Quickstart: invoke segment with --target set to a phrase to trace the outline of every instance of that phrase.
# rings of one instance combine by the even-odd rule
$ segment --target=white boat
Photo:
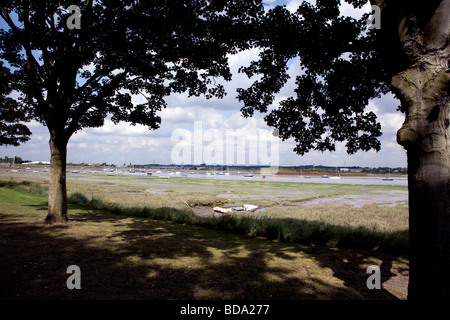
[[[332,179],[341,179],[341,177],[338,170],[337,169],[336,167],[336,174],[334,174],[329,178]]]
[[[395,180],[391,177],[390,172],[390,167],[389,169],[389,176],[384,178],[383,177],[383,181],[392,181]]]
[[[243,211],[247,211],[254,212],[260,207],[258,206],[249,204],[245,204],[241,206],[227,207],[214,207],[214,212],[225,213],[236,212]]]

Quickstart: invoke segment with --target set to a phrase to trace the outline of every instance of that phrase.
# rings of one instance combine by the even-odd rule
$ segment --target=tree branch
[[[30,87],[33,93],[33,97],[38,101],[38,105],[37,109],[45,119],[45,114],[47,110],[43,110],[42,108],[46,109],[46,104],[44,99],[42,95],[36,82],[37,78],[36,70],[33,70],[32,66],[34,65],[38,70],[40,67],[38,63],[32,54],[31,47],[29,41],[29,36],[21,37],[21,33],[20,29],[16,26],[7,12],[3,6],[0,6],[0,15],[10,28],[25,50],[27,59],[27,71],[30,76]],[[28,12],[29,7],[27,2],[25,5],[26,9],[25,13],[26,19],[24,19],[25,22],[25,35],[27,35],[28,30],[26,26],[28,23]]]

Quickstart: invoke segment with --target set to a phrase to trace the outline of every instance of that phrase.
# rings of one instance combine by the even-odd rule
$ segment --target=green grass
[[[231,216],[215,219],[216,227],[206,227],[188,223],[184,219],[193,219],[189,210],[179,211],[169,208],[159,208],[147,212],[140,208],[127,208],[86,197],[80,194],[72,194],[69,208],[71,220],[66,224],[44,225],[43,220],[46,214],[46,197],[27,191],[16,185],[0,186],[0,271],[0,298],[5,299],[233,299],[263,300],[284,299],[290,300],[311,299],[406,299],[408,261],[399,255],[365,250],[281,242],[267,240],[274,237],[251,237],[232,233],[254,220],[248,218],[240,219]],[[373,264],[380,265],[382,272],[383,290],[368,290],[366,286],[366,268]],[[65,285],[67,278],[66,268],[73,264],[79,265],[82,273],[82,290],[68,290]],[[266,230],[276,230],[278,225],[266,225]],[[156,216],[149,219],[148,212]]]

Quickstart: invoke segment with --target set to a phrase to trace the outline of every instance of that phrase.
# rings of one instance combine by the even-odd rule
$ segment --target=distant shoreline
[[[338,172],[331,170],[322,169],[316,170],[303,170],[285,169],[281,168],[273,175],[282,176],[309,176],[314,177],[326,175],[328,176],[339,175],[342,177],[384,177],[388,175],[388,173],[349,172]],[[67,171],[79,170],[86,169],[86,170],[93,169],[99,169],[114,170],[116,169],[124,171],[135,170],[143,170],[147,172],[153,172],[158,171],[165,172],[178,171],[184,173],[204,174],[207,172],[223,172],[219,170],[203,170],[181,169],[159,169],[155,168],[135,169],[128,167],[95,166],[83,165],[77,165],[67,164]],[[42,164],[27,164],[26,163],[18,165],[0,164],[0,171],[23,171],[28,170],[47,171],[50,169],[50,165]],[[265,175],[260,173],[260,170],[242,170],[230,169],[230,170],[223,171],[232,174],[244,174]],[[407,177],[408,174],[392,172],[389,174],[393,177]]]
[[[331,169],[308,169],[286,168],[282,167],[275,171],[277,176],[306,176],[339,175],[343,177],[383,177],[389,174],[387,172],[382,172],[378,173],[372,172],[346,171],[338,171]],[[184,169],[173,167],[175,168],[166,168],[152,167],[140,168],[120,167],[96,165],[80,164],[67,164],[67,171],[92,168],[90,169],[116,169],[124,171],[133,170],[145,170],[146,172],[161,171],[177,171],[187,173],[203,174],[207,172],[222,172],[221,170],[210,168],[201,167],[201,169],[185,168]],[[32,170],[50,170],[50,164],[29,164],[25,163],[19,164],[14,164],[0,163],[0,171],[18,170],[21,171],[29,167]],[[256,169],[240,169],[230,168],[230,169],[223,171],[232,174],[250,174],[261,175],[260,170]],[[406,173],[392,171],[390,175],[394,177],[408,177]]]

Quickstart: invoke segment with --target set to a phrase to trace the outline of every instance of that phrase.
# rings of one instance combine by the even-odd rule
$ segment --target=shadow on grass
[[[388,281],[394,274],[391,269],[395,256],[358,250],[329,248],[288,243],[282,243],[230,234],[225,232],[138,217],[126,217],[126,228],[123,224],[125,217],[88,212],[76,215],[68,225],[45,226],[40,222],[10,223],[3,213],[0,218],[0,299],[7,299],[182,299],[238,299],[248,300],[285,299],[290,300],[321,299],[398,299],[387,290],[369,290],[366,285],[367,276],[365,266],[372,261],[382,261],[381,268],[382,281]],[[70,290],[66,288],[67,268],[71,265],[78,265],[81,270],[81,290]],[[104,222],[113,226],[111,233],[80,232],[87,228],[99,228]],[[297,256],[306,256],[300,260]]]
[[[124,208],[80,197],[77,204],[70,204],[69,224],[46,226],[42,222],[46,214],[35,216],[32,212],[26,221],[43,217],[36,222],[22,222],[13,215],[2,210],[0,217],[0,299],[149,299],[154,300],[185,299],[293,300],[352,299],[387,300],[398,298],[387,289],[369,290],[366,285],[366,267],[371,264],[380,265],[382,282],[386,284],[401,273],[400,291],[405,289],[407,269],[406,263],[398,263],[398,255],[351,248],[331,248],[317,244],[329,238],[323,236],[327,232],[313,221],[310,226],[322,232],[322,238],[313,238],[318,243],[311,245],[266,240],[253,233],[253,238],[247,235],[250,220],[238,220],[227,217],[214,220],[195,219],[189,212],[168,208]],[[69,276],[66,272],[69,265],[79,265],[82,275],[82,290],[67,290],[66,281]],[[39,196],[24,204],[34,210],[43,211],[46,206]],[[265,234],[275,239],[280,237],[280,224],[262,227],[273,231]],[[233,234],[229,232],[242,233],[246,235]]]
[[[34,209],[40,211],[48,211],[48,203],[47,201],[36,204],[27,204],[26,206]]]

